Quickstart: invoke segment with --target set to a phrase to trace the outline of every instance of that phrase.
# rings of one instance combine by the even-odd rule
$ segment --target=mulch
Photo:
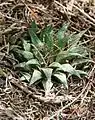
[[[14,70],[14,65],[18,62],[10,55],[9,50],[10,44],[13,44],[17,40],[19,40],[22,35],[31,25],[31,21],[34,19],[40,28],[44,28],[47,24],[51,24],[54,28],[60,28],[65,21],[70,23],[69,29],[71,32],[78,32],[85,29],[89,28],[87,32],[84,35],[86,41],[84,44],[89,46],[89,49],[95,50],[95,1],[91,2],[90,0],[81,1],[83,0],[44,0],[46,1],[40,0],[0,0],[0,120],[52,120],[50,119],[57,120],[95,120],[95,63],[90,64],[90,68],[89,72],[88,77],[76,80],[72,79],[72,78],[68,80],[69,87],[66,91],[62,85],[57,85],[59,86],[54,85],[51,96],[45,97],[44,94],[44,90],[36,86],[29,87],[26,83],[21,82],[17,74]],[[94,62],[95,60],[95,56],[93,53],[91,56]]]

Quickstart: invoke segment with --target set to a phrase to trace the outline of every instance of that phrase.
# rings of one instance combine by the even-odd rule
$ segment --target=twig
[[[83,95],[82,99],[80,104],[82,105],[84,100],[86,97],[91,87],[91,84],[89,84],[89,86],[85,94],[86,95]]]
[[[55,0],[54,2],[59,5],[64,9],[68,9],[64,6],[59,2]]]
[[[21,0],[21,1],[26,7],[31,14],[33,18],[34,17],[35,20],[38,20],[38,17],[32,9],[26,4],[24,0]]]
[[[66,102],[66,101],[71,100],[67,98],[64,97],[60,99],[60,98],[57,101],[56,98],[51,98],[51,97],[43,97],[39,95],[32,94],[35,92],[32,90],[33,92],[30,91],[27,87],[25,87],[25,86],[21,85],[19,83],[14,80],[15,78],[12,78],[10,82],[13,85],[24,92],[24,93],[28,94],[28,96],[31,96],[32,98],[37,99],[38,101],[40,101],[40,102],[44,102],[44,103],[53,104],[54,105],[54,104],[58,104],[62,102]],[[73,99],[71,98],[71,99]]]
[[[95,23],[94,23],[91,21],[87,19],[83,16],[79,16],[83,18],[81,19],[83,19],[90,24],[94,26],[95,26]]]
[[[94,23],[95,23],[95,19],[94,19],[85,12],[83,11],[85,10],[82,10],[78,7],[74,5],[73,6],[78,10],[85,16]]]
[[[45,9],[43,5],[42,8],[39,6],[34,5],[33,7],[33,4],[29,5],[31,4],[27,5],[30,6],[30,7],[35,9],[35,8],[44,13],[47,14],[46,9],[46,7]],[[50,16],[51,16],[51,15],[50,14]]]
[[[10,27],[6,29],[6,30],[2,32],[2,35],[4,35],[14,31],[18,31],[17,30],[19,31],[24,29],[27,28],[23,26],[21,27]]]
[[[0,4],[0,6],[7,5],[11,5],[11,3],[4,2]]]
[[[68,14],[74,16],[74,14],[66,7],[59,2],[55,0],[54,3],[55,1],[55,5],[56,4],[63,8],[64,12],[61,10],[60,12],[63,14],[65,12],[66,13],[67,13],[66,10],[68,11]]]
[[[28,94],[34,98],[34,99],[38,99],[40,102],[44,102],[44,99],[39,99],[36,95],[32,95],[34,94],[26,88],[26,87],[19,84],[14,80],[13,81],[13,77],[12,80],[9,82],[16,87],[21,90],[27,94]]]
[[[62,109],[58,110],[55,114],[48,118],[48,120],[52,119],[65,109],[72,105],[76,100],[78,100],[88,87],[89,85],[90,80],[85,87],[86,88],[83,88],[82,92],[71,102],[63,107]]]
[[[95,98],[95,92],[94,92],[90,90],[89,91]]]
[[[71,0],[69,3],[69,5],[68,9],[71,11],[72,11],[74,2],[75,2],[75,0]]]
[[[2,35],[7,34],[11,32],[15,31],[19,30],[17,31],[22,30],[22,31],[27,27],[23,26],[19,27],[15,27],[16,25],[16,23],[13,23],[11,26],[3,31],[1,31],[1,33]]]
[[[1,51],[9,46],[7,45],[6,45],[2,47],[1,46],[0,51]]]
[[[93,37],[93,38],[83,42],[78,45],[82,45],[90,42],[95,40],[95,37]],[[88,35],[88,37],[89,37],[89,36]]]
[[[84,10],[82,10],[73,4],[70,4],[71,6],[75,7],[76,9],[79,10],[83,15],[85,15],[90,21],[89,22],[95,26],[95,19],[92,18],[92,17],[87,14]],[[68,11],[69,9],[62,5],[62,4],[55,0],[54,2],[62,7],[63,9],[67,9]],[[90,21],[92,21],[91,23]],[[93,23],[92,23],[93,22]]]
[[[95,62],[94,65],[92,69],[89,74],[88,79],[90,79],[95,69]]]
[[[11,20],[14,21],[21,23],[26,23],[24,21],[20,20],[17,19],[6,15],[1,13],[0,11],[0,15],[1,15],[6,18]]]

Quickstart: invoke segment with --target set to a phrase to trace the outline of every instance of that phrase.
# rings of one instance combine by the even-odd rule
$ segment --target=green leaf
[[[42,70],[46,78],[44,78],[46,79],[42,81],[43,85],[43,86],[45,90],[46,95],[48,95],[53,84],[51,81],[51,78],[53,69],[49,68],[42,68]]]
[[[23,63],[20,63],[16,65],[15,64],[15,68],[19,68],[19,70],[30,71],[31,70],[29,66],[26,65],[26,62],[21,62]]]
[[[41,69],[44,74],[46,78],[47,79],[51,79],[53,69],[51,68],[41,68]]]
[[[82,64],[80,65],[87,63],[91,63],[89,62],[93,63],[94,61],[90,59],[76,59],[73,63],[72,65],[75,66],[79,65]]]
[[[55,61],[60,63],[62,60],[63,62],[64,58],[65,60],[68,54],[68,52],[66,51],[61,51],[57,54],[56,59]]]
[[[73,36],[73,34],[69,36],[67,40],[68,42],[68,47],[70,47],[66,49],[68,50],[63,51],[63,50],[59,52],[59,53],[56,58],[56,62],[61,62],[62,60],[66,60],[66,59],[70,60],[76,57],[86,57],[88,55],[87,51],[83,46],[79,46],[78,43],[79,42],[81,41],[79,41],[82,36],[87,30],[85,30],[81,32],[78,34],[74,34]]]
[[[85,75],[83,76],[87,75],[87,72],[85,72],[81,70],[75,70],[81,75]]]
[[[41,32],[40,36],[41,40],[45,43],[46,43],[47,46],[50,50],[53,46],[53,31],[52,26],[48,26]]]
[[[35,45],[31,44],[34,49],[35,49],[33,53],[34,53],[35,57],[39,60],[40,64],[42,61],[46,66],[46,63],[43,55],[40,51]]]
[[[54,62],[50,64],[49,67],[54,68],[60,68],[61,66],[61,64],[57,62]]]
[[[36,34],[32,29],[31,27],[29,30],[29,36],[30,34],[32,44],[36,45],[37,46],[42,47],[43,45],[43,44],[39,38],[38,38]]]
[[[69,64],[62,64],[62,65],[61,69],[65,72],[67,72],[72,73],[75,69]]]
[[[69,24],[64,24],[61,29],[60,28],[57,34],[58,43],[60,48],[63,48],[64,44],[64,40],[67,40],[63,38],[65,37],[65,34],[66,32]],[[66,42],[67,41],[65,41],[65,42]]]
[[[64,62],[64,60],[70,60],[76,57],[80,57],[80,58],[84,57],[80,54],[76,53],[69,53],[66,51],[62,51],[64,52],[60,52],[57,56],[55,61],[61,63],[59,62]]]
[[[69,64],[62,64],[62,67],[57,69],[56,71],[61,71],[59,70],[70,73],[71,75],[75,75],[79,77],[80,79],[80,74]]]
[[[64,83],[64,85],[68,90],[68,86],[66,76],[64,73],[58,72],[60,73],[55,73],[54,75],[63,85]]]
[[[34,20],[31,25],[31,28],[34,32],[35,34],[38,30],[38,28],[36,23],[35,22]]]
[[[22,51],[22,53],[20,54],[22,54],[24,58],[28,60],[33,59],[33,54],[30,52],[26,51]]]
[[[23,76],[19,79],[23,81],[27,80],[29,83],[31,76],[29,73],[23,73]]]
[[[29,51],[30,53],[31,47],[30,43],[26,42],[28,41],[23,40],[23,46],[25,51]]]
[[[71,47],[66,51],[68,52],[68,56],[66,57],[70,58],[70,57],[74,58],[75,56],[78,57],[82,58],[86,58],[86,57],[88,54],[87,50],[82,46],[77,46],[79,45]]]
[[[74,46],[76,46],[79,41],[84,34],[88,29],[81,31],[77,34],[74,34],[70,35],[70,37],[68,41],[69,45]]]
[[[38,39],[36,32],[37,34],[38,28],[34,20],[31,25],[31,28],[28,29],[29,34],[31,38],[31,41],[34,45],[41,46],[43,45],[39,38]]]
[[[56,58],[56,62],[61,62],[62,60],[66,60],[66,59],[70,60],[76,57],[82,58],[86,58],[87,54],[88,55],[87,51],[84,47],[80,46],[77,45],[77,46],[70,47],[67,51],[60,51]]]
[[[34,70],[32,77],[30,80],[30,85],[34,83],[42,78],[42,75],[40,71],[36,70]]]
[[[29,60],[27,63],[26,61],[26,65],[36,65],[40,66],[40,65],[37,59],[33,59]]]
[[[15,49],[14,54],[16,58],[21,60],[22,61],[29,60],[33,58],[33,54],[31,52],[27,51],[19,50],[20,49]]]
[[[15,68],[25,68],[26,62],[21,62],[23,63],[20,63],[16,65],[15,64]]]
[[[63,57],[66,59],[66,58],[70,60],[70,56],[72,60],[74,58],[77,57],[81,57],[79,58],[86,57],[84,55],[77,53],[68,53],[67,56]]]
[[[45,40],[47,45],[49,49],[52,49],[53,45],[53,41],[52,37],[48,34],[45,35]]]
[[[53,85],[53,82],[52,84],[51,79],[46,79],[48,80],[43,80],[42,83],[45,90],[45,96],[49,95],[51,89]]]
[[[86,49],[82,46],[77,46],[79,45],[71,47],[67,50],[69,54],[70,53],[75,53],[83,55],[81,56],[86,56],[88,54]]]

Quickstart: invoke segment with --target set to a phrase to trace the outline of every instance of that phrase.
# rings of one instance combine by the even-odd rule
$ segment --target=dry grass
[[[31,20],[35,20],[42,29],[46,24],[51,24],[57,28],[59,28],[65,21],[71,23],[69,28],[71,31],[78,31],[83,30],[89,27],[89,30],[87,34],[85,34],[85,39],[84,44],[95,50],[95,1],[91,1],[85,0],[87,1],[77,0],[63,0],[65,1],[60,0],[56,1],[57,0],[45,0],[43,3],[43,0],[7,0],[0,0],[0,69],[3,68],[3,76],[0,70],[0,120],[48,120],[52,119],[59,120],[59,115],[61,120],[94,120],[95,118],[95,67],[93,62],[90,68],[88,77],[81,80],[75,80],[71,79],[68,81],[69,85],[69,90],[67,91],[61,86],[54,86],[52,96],[54,95],[54,97],[48,99],[44,98],[44,91],[37,87],[29,88],[26,83],[22,83],[16,78],[18,78],[17,74],[14,72],[13,67],[17,62],[13,57],[9,55],[9,44],[19,39],[24,31],[30,26]],[[95,55],[92,55],[92,58],[95,62]]]

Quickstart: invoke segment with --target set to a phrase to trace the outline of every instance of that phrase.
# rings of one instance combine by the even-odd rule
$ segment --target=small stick
[[[11,5],[11,3],[4,2],[0,4],[0,6],[9,5]]]
[[[83,11],[85,10],[82,10],[78,7],[74,5],[73,6],[78,10],[90,20],[94,23],[95,23],[95,19],[94,19],[85,12]]]
[[[88,88],[89,84],[90,80],[85,87],[85,89],[84,87],[82,91],[73,101],[66,105],[55,113],[55,114],[48,118],[48,120],[52,119],[65,109],[72,105],[76,100],[80,98],[83,93],[84,93],[87,88]]]

